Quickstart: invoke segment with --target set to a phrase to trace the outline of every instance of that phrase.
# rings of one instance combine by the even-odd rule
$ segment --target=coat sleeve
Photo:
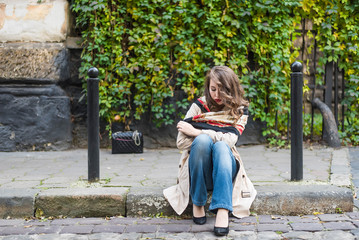
[[[191,146],[194,139],[193,137],[190,137],[186,135],[181,132],[178,132],[177,139],[177,148],[180,150],[189,150]],[[193,103],[190,108],[187,112],[185,118],[185,119],[193,117],[201,113],[200,109],[197,105]]]
[[[236,143],[238,139],[237,135],[233,133],[229,133],[217,132],[213,130],[204,129],[203,128],[202,133],[209,135],[213,141],[215,143],[219,141],[223,141],[227,143],[230,148],[232,148]],[[177,138],[177,145],[178,149],[183,150],[189,150],[194,139],[193,137],[189,137],[184,134],[180,132],[179,131]],[[201,113],[200,109],[196,104],[192,104],[191,108],[188,111],[184,119],[188,118],[193,117]],[[240,119],[238,120],[237,124],[237,128],[239,131],[241,135],[243,131],[247,122],[248,116],[249,115],[242,115]]]

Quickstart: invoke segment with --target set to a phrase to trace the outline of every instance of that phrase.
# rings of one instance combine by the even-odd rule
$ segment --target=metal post
[[[331,62],[327,62],[325,66],[325,86],[324,99],[324,103],[330,108],[328,109],[332,109],[332,99],[333,79],[333,69],[334,63],[333,61]],[[323,134],[323,138],[326,142],[330,141],[329,138],[327,131],[328,126],[326,126],[324,120],[323,122],[323,131],[322,129]]]
[[[91,182],[98,181],[100,177],[99,170],[99,81],[98,77],[99,73],[97,68],[93,67],[89,69],[88,74],[89,77],[87,81],[87,97],[88,103],[87,108],[88,130],[88,181]]]
[[[303,180],[303,138],[302,117],[303,105],[302,100],[303,90],[303,86],[302,63],[295,61],[291,66],[292,73],[291,74],[291,180],[294,181]]]

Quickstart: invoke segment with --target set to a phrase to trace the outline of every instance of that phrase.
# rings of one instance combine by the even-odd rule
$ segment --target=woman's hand
[[[179,123],[178,121],[177,127],[178,131],[183,133],[184,134],[188,136],[196,137],[202,133],[202,131],[193,127],[192,125],[186,122],[182,121],[180,121]]]

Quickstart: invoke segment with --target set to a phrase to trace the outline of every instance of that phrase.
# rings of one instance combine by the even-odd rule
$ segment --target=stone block
[[[18,83],[47,83],[49,82],[56,83],[60,81],[64,81],[70,78],[69,63],[68,65],[69,58],[69,54],[63,43],[21,43],[3,43],[0,49],[0,78],[1,82],[10,82],[14,81]]]
[[[350,176],[352,176],[348,173],[349,174],[331,174],[330,178],[330,182],[332,185],[341,186],[350,187],[351,185]]]
[[[31,228],[23,228],[15,227],[9,226],[11,227],[6,227],[1,231],[1,235],[12,235],[8,237],[15,235],[15,238],[9,238],[12,239],[22,239],[27,240],[31,238],[27,236],[22,238],[21,238],[22,236],[20,235],[25,235],[29,234],[32,230]]]
[[[37,226],[39,227],[35,227],[29,234],[34,235],[34,234],[38,235],[51,234],[58,234],[62,228],[63,227],[57,226]]]
[[[75,225],[71,226],[67,226],[63,227],[61,231],[60,230],[60,234],[88,234],[92,233],[94,226],[90,225]]]
[[[324,222],[329,222],[346,221],[350,221],[349,217],[343,214],[321,214],[317,216],[319,217],[319,219]]]
[[[327,185],[291,185],[286,185],[260,186],[256,187],[258,194],[252,206],[251,210],[259,214],[267,215],[268,214],[289,215],[312,214],[313,212],[334,213],[340,208],[343,212],[351,212],[353,209],[353,195],[350,189]]]
[[[0,218],[6,218],[10,216],[14,218],[30,217],[34,215],[34,207],[35,197],[40,190],[28,189],[19,189],[21,188],[13,189],[8,189],[0,188]]]
[[[29,149],[34,150],[46,149],[47,150],[60,150],[70,148],[72,137],[71,131],[72,127],[70,112],[70,100],[58,86],[54,85],[39,86],[31,88],[30,86],[9,86],[0,85],[0,132],[3,132],[0,151],[12,151]]]
[[[323,223],[323,226],[328,230],[353,230],[357,228],[350,222],[325,222],[327,223]]]
[[[0,147],[0,151],[11,151],[15,149],[16,149],[16,144],[14,140],[15,136],[15,134],[11,129],[9,126],[1,126],[0,124],[0,143],[1,141]]]
[[[322,225],[323,224],[317,223],[290,223],[291,226],[294,231],[304,231],[309,232],[322,231],[324,229]]]
[[[37,197],[35,203],[36,212],[41,215],[46,216],[54,216],[83,217],[100,217],[121,215],[125,216],[126,202],[126,195],[129,188],[115,187],[111,188],[79,188],[57,189],[51,189],[42,191]]]
[[[313,234],[313,239],[339,239],[352,240],[356,239],[355,236],[354,236],[349,232],[337,230],[338,231],[327,231],[317,232]]]
[[[95,227],[94,225],[93,233],[123,233],[125,226],[113,225],[96,225]]]
[[[163,188],[152,188],[148,187],[144,188],[140,188],[132,187],[130,191],[127,196],[127,217],[132,216],[130,217],[137,216],[147,216],[159,214],[163,214],[164,216],[168,216],[175,215],[175,213],[165,198],[163,194]]]
[[[126,233],[136,232],[137,233],[155,233],[157,230],[157,226],[155,225],[129,225],[131,226],[127,226],[125,230]]]
[[[160,226],[158,231],[161,232],[174,233],[189,232],[191,228],[191,226],[190,225],[178,224],[165,224],[167,225],[162,225]]]
[[[296,231],[294,232],[290,232],[282,234],[282,237],[285,239],[306,239],[308,240],[313,239],[313,233],[311,232],[300,231]]]
[[[289,230],[289,228],[287,224],[258,224],[257,228],[258,230],[258,232],[271,231],[288,232]]]

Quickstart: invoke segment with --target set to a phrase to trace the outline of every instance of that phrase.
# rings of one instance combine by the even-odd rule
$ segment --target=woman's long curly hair
[[[235,123],[242,116],[243,110],[238,107],[243,106],[249,107],[249,103],[244,97],[244,90],[240,84],[238,76],[235,73],[231,68],[224,66],[216,66],[207,72],[205,84],[204,95],[206,97],[207,105],[211,111],[220,111],[225,108],[230,110],[230,114],[236,119]],[[222,100],[223,104],[219,105],[211,98],[209,86],[211,80],[217,84],[219,88],[220,99]]]

